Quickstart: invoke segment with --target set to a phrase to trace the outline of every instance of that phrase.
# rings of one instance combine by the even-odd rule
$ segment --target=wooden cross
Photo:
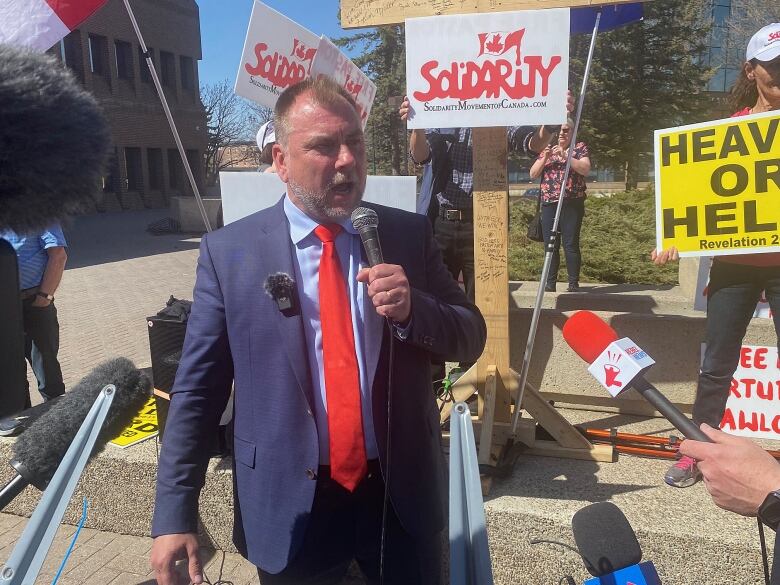
[[[508,270],[508,197],[506,128],[502,127],[473,128],[473,181],[475,276],[475,298],[487,324],[487,344],[478,362],[454,386],[455,400],[462,400],[479,390],[479,419],[475,432],[480,437],[479,460],[481,464],[497,464],[500,450],[511,436],[511,397],[519,384],[517,374],[510,369]],[[341,26],[350,28],[402,23],[406,18],[452,14],[484,13],[528,9],[571,7],[626,3],[633,0],[613,0],[609,2],[581,0],[341,0]],[[578,431],[533,388],[527,385],[522,406],[532,418],[520,419],[516,439],[531,448],[526,452],[601,461],[613,461],[613,446],[592,444]],[[553,436],[554,441],[539,441],[534,438],[536,421]],[[448,416],[451,405],[446,404],[442,416]]]

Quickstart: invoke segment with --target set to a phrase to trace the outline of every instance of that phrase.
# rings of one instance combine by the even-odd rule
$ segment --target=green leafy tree
[[[711,117],[714,101],[704,91],[711,72],[700,57],[704,54],[709,27],[704,17],[709,2],[702,0],[659,0],[644,4],[645,16],[644,21],[599,34],[579,134],[589,145],[592,158],[598,166],[623,172],[626,189],[635,189],[640,173],[650,168],[653,156],[653,130],[702,121]],[[591,35],[578,35],[571,39],[571,88],[580,88]]]

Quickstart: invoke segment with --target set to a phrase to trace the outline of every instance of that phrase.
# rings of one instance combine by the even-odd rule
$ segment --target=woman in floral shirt
[[[578,142],[574,148],[559,224],[565,254],[568,277],[568,292],[579,292],[579,279],[581,263],[581,255],[579,242],[584,210],[584,203],[586,195],[586,177],[590,172],[591,166],[588,148],[584,142]],[[549,240],[553,225],[571,141],[572,120],[568,120],[561,128],[556,145],[549,145],[539,156],[530,169],[531,178],[541,177],[541,196],[542,225],[545,242]],[[545,288],[546,291],[555,292],[560,261],[560,240],[557,242]]]

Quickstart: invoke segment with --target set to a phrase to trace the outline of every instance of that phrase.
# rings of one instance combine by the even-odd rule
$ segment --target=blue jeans
[[[38,390],[45,400],[64,394],[65,390],[60,365],[57,359],[57,355],[59,347],[59,324],[57,318],[57,311],[53,302],[46,307],[35,307],[31,304],[36,297],[31,297],[23,302],[23,318],[25,338],[25,355],[32,368],[38,383]]]
[[[762,267],[728,263],[715,260],[712,266],[708,288],[707,316],[705,340],[706,347],[698,382],[696,397],[693,408],[693,420],[698,425],[704,422],[715,428],[719,427],[729,395],[731,381],[738,364],[744,336],[763,290],[773,313],[776,333],[780,338],[780,266]]]
[[[566,261],[569,285],[579,285],[581,263],[580,240],[580,233],[585,211],[584,207],[585,197],[572,199],[568,198],[564,199],[559,222],[559,228],[561,235],[553,254],[546,284],[549,288],[554,288],[556,283],[560,264],[560,245],[562,239]],[[541,208],[542,218],[542,228],[545,242],[549,241],[555,217],[557,202],[543,204]]]

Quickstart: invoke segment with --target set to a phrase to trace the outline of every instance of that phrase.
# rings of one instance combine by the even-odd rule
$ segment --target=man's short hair
[[[274,124],[277,142],[285,146],[290,131],[289,112],[298,97],[305,93],[309,93],[315,104],[326,107],[340,105],[342,98],[358,112],[357,105],[353,97],[340,85],[330,78],[325,76],[321,76],[316,78],[310,77],[285,89],[279,96],[274,109]]]

